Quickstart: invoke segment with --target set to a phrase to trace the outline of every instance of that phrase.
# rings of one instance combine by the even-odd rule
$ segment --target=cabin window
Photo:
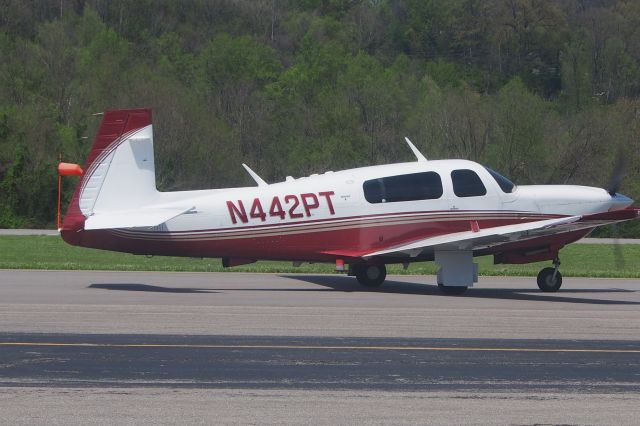
[[[440,175],[434,172],[423,172],[417,173],[393,176],[369,180],[364,182],[363,187],[365,198],[370,203],[380,203],[410,201],[437,199],[443,195],[443,189]]]
[[[451,171],[451,174],[454,192],[457,197],[473,197],[486,195],[487,191],[482,181],[475,171],[464,169]]]
[[[499,173],[488,167],[485,167],[486,169],[496,181],[504,193],[512,193],[516,185],[507,178],[503,176]]]

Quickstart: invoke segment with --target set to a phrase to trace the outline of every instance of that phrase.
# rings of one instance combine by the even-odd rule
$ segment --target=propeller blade
[[[618,270],[625,269],[625,261],[623,251],[619,239],[620,232],[619,231],[618,224],[614,223],[611,227],[612,235],[614,240],[613,243],[613,252],[615,265]]]
[[[611,196],[615,196],[618,191],[624,176],[624,171],[626,162],[626,158],[623,150],[621,146],[616,156],[616,159],[607,190],[607,191]]]

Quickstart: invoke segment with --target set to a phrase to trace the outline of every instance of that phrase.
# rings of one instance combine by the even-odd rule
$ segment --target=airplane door
[[[462,169],[452,170],[449,176],[450,180],[449,207],[452,211],[500,210],[502,207],[502,200],[491,181],[488,180],[484,173],[479,174],[476,170]]]

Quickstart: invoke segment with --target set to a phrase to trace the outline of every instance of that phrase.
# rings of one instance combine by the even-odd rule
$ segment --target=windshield
[[[502,190],[506,193],[512,193],[515,189],[515,184],[508,179],[497,172],[488,167],[485,167],[486,169],[492,176],[496,181]]]

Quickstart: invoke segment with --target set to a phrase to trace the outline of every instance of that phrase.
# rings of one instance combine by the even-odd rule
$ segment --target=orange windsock
[[[58,174],[61,176],[71,176],[73,175],[78,176],[82,176],[83,172],[82,168],[77,164],[67,163],[61,162],[58,166]]]

